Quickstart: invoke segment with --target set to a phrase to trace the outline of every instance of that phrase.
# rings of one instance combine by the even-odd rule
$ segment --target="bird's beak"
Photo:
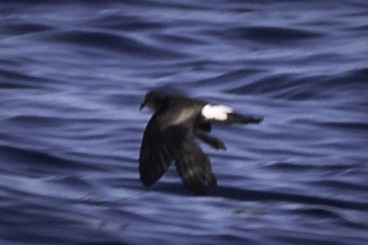
[[[140,106],[140,110],[142,110],[146,105],[146,103],[144,101]]]

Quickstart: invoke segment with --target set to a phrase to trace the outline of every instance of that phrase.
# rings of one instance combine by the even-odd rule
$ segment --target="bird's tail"
[[[250,115],[243,115],[236,113],[229,113],[226,121],[232,123],[237,123],[252,124],[257,124],[261,122],[262,122],[263,118],[261,117]]]

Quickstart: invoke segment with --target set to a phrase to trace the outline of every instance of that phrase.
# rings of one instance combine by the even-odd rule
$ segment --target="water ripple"
[[[140,57],[145,58],[160,58],[182,56],[179,52],[165,50],[155,47],[150,46],[137,40],[119,35],[101,32],[93,31],[68,31],[66,32],[58,33],[52,37],[48,37],[48,39],[56,41],[73,45],[77,45],[83,47],[92,48],[96,48]]]

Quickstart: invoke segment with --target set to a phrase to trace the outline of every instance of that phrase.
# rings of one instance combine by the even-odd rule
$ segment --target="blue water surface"
[[[292,1],[184,0],[98,1],[25,1],[1,1],[0,9],[0,244],[368,244],[368,2],[364,0]],[[216,151],[204,145],[202,149],[209,154],[219,187],[203,197],[193,195],[184,189],[174,167],[151,189],[144,188],[140,182],[137,170],[139,149],[144,128],[150,116],[149,111],[138,111],[145,92],[152,88],[180,92],[216,103],[231,105],[239,112],[264,116],[262,124],[249,126],[238,125],[214,127],[212,134],[226,142],[227,151]]]

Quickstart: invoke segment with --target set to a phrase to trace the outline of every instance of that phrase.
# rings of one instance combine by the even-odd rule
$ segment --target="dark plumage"
[[[235,113],[231,108],[220,105],[212,105],[203,101],[176,94],[172,94],[156,91],[150,91],[146,95],[141,107],[147,106],[154,112],[145,129],[141,146],[139,160],[139,167],[140,179],[145,186],[149,187],[159,180],[166,171],[172,162],[175,161],[177,171],[182,180],[183,184],[192,192],[198,194],[206,194],[208,187],[217,187],[217,182],[211,168],[211,164],[208,158],[201,149],[195,139],[198,138],[215,149],[225,149],[224,143],[220,140],[209,135],[213,122],[232,123],[260,123],[262,118]]]

